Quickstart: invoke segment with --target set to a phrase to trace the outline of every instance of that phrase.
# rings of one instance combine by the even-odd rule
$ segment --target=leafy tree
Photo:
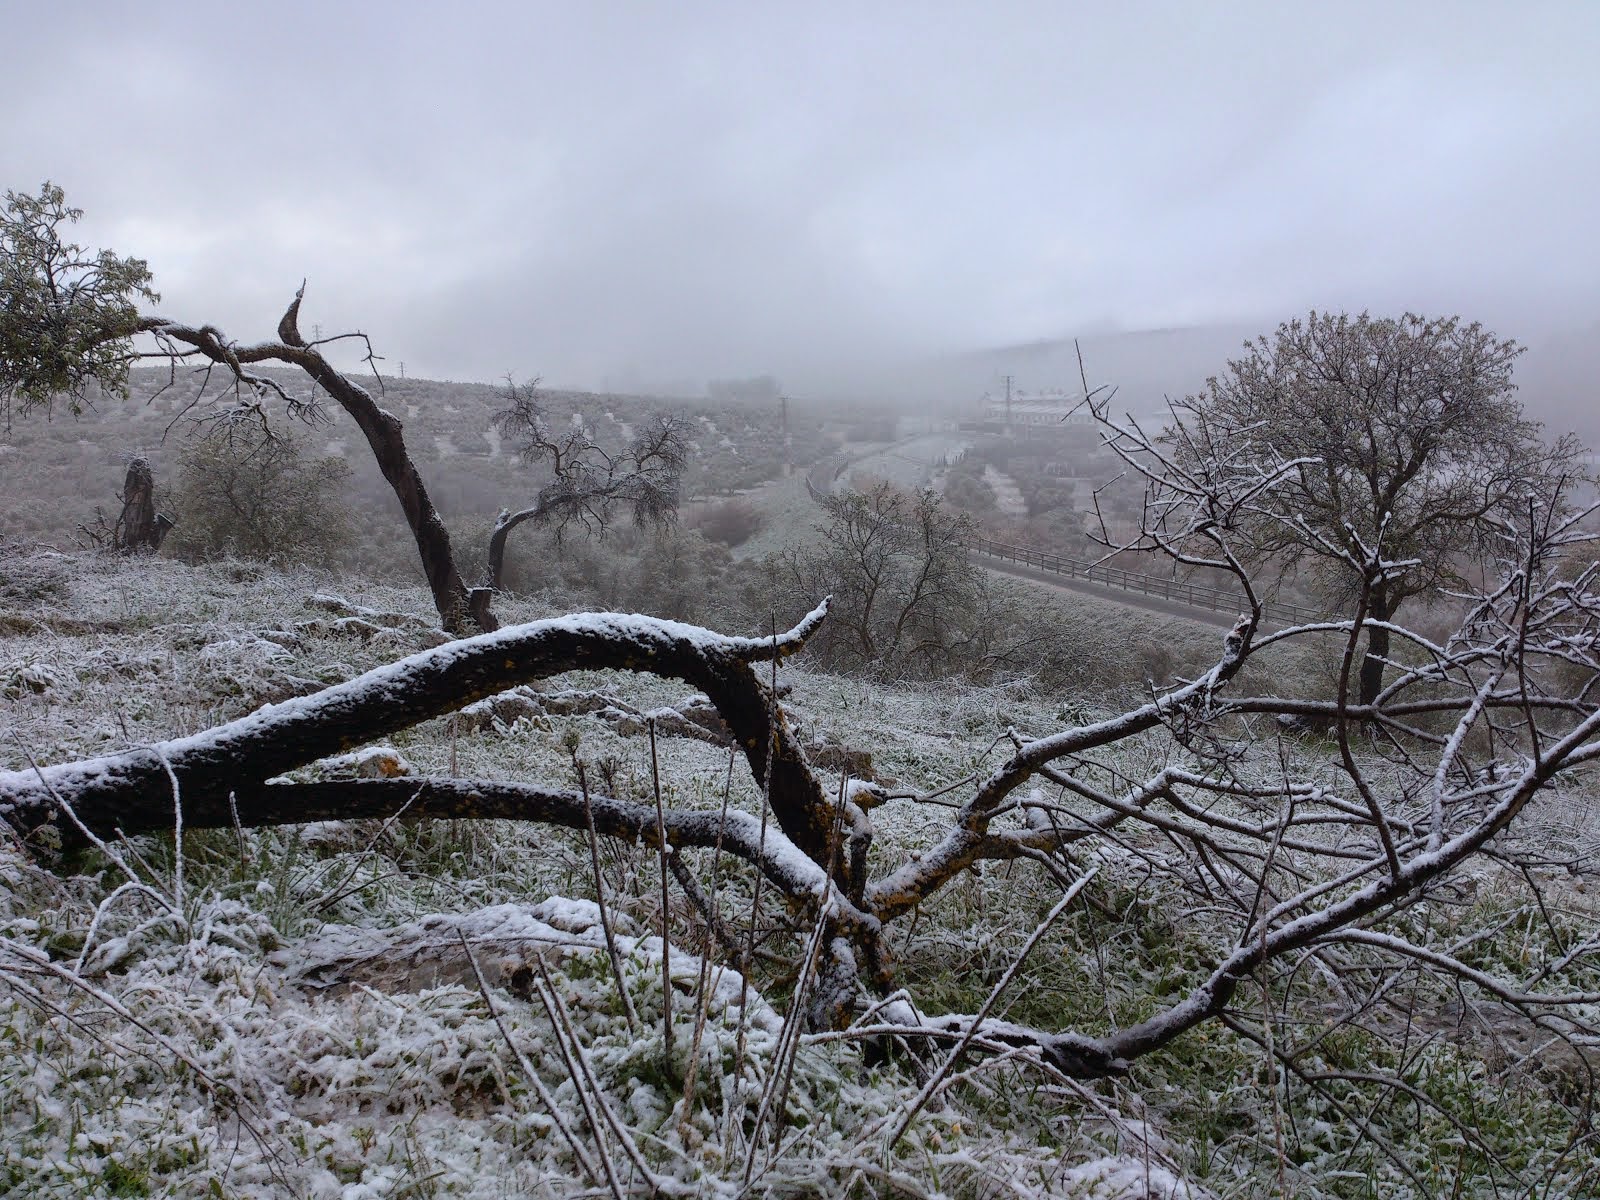
[[[106,249],[91,253],[80,245],[63,240],[62,229],[80,220],[82,211],[66,205],[63,189],[46,181],[37,197],[8,190],[0,220],[0,369],[0,411],[9,429],[14,412],[25,414],[39,407],[49,411],[56,397],[65,396],[74,414],[81,412],[93,386],[124,393],[132,355],[128,339],[139,329],[139,301],[158,302],[145,261],[118,257]]]
[[[1303,567],[1317,583],[1366,622],[1367,649],[1359,673],[1359,700],[1370,705],[1381,691],[1390,642],[1389,623],[1406,600],[1461,582],[1466,565],[1484,561],[1509,513],[1526,508],[1529,495],[1547,496],[1578,448],[1569,438],[1547,446],[1514,397],[1513,366],[1523,347],[1457,317],[1426,318],[1409,313],[1396,319],[1313,312],[1246,346],[1244,354],[1178,407],[1185,427],[1170,436],[1188,464],[1251,464],[1264,479],[1284,473],[1271,510],[1252,505],[1215,515],[1248,533],[1240,552],[1288,571]]]
[[[708,540],[731,548],[742,545],[764,528],[767,519],[765,511],[747,499],[734,498],[706,509],[697,515],[692,524]]]
[[[190,555],[207,558],[229,553],[262,561],[332,563],[350,541],[351,531],[342,493],[351,471],[342,460],[328,456],[308,457],[300,443],[289,435],[242,437],[236,430],[232,436],[222,433],[190,442],[180,457],[175,505],[180,515],[180,548]]]
[[[138,303],[157,301],[146,264],[101,250],[92,254],[63,239],[63,228],[78,220],[79,212],[66,206],[61,189],[46,182],[37,197],[9,192],[0,226],[0,277],[4,303],[0,310],[0,410],[9,421],[12,412],[49,407],[52,397],[65,393],[75,411],[82,408],[93,386],[125,391],[129,365],[140,358],[163,358],[173,366],[197,361],[222,374],[235,413],[265,421],[268,405],[281,404],[290,414],[307,420],[317,415],[324,394],[348,414],[360,428],[409,525],[443,628],[458,635],[496,628],[488,588],[469,588],[462,578],[451,541],[406,446],[401,422],[377,403],[372,394],[326,360],[321,347],[350,338],[365,345],[367,362],[377,363],[365,335],[353,333],[307,341],[298,327],[304,284],[281,316],[275,338],[240,345],[211,324],[190,324],[161,315],[139,314]],[[264,362],[298,368],[313,386],[307,395],[295,395],[275,378],[251,370]],[[135,337],[147,337],[154,348],[137,350]]]

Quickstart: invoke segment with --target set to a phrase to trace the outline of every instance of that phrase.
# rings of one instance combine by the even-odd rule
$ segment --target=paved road
[[[1073,578],[976,553],[969,556],[973,564],[991,572],[1094,598],[1100,601],[1189,620],[1199,624],[1228,629],[1236,622],[1237,614],[1211,611],[1160,597],[1121,589],[1080,578]],[[842,468],[837,459],[815,464],[808,473],[808,483],[814,492],[826,492],[832,489],[835,475],[854,463],[848,460]]]

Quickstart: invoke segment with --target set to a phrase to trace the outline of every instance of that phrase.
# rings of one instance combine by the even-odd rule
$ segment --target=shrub
[[[242,436],[232,430],[194,441],[181,452],[174,501],[178,523],[175,539],[179,555],[193,561],[231,554],[262,561],[331,564],[351,542],[350,518],[344,492],[350,470],[342,460],[328,457],[310,458],[297,441],[282,433],[269,438]]]
[[[761,530],[766,524],[765,515],[750,502],[740,499],[732,499],[704,510],[695,517],[691,524],[708,541],[731,548],[741,545]]]

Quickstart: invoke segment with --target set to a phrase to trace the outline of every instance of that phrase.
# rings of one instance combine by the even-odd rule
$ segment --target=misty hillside
[[[1116,389],[1114,408],[1140,414],[1160,411],[1165,398],[1178,398],[1200,391],[1209,377],[1219,374],[1247,341],[1271,334],[1276,324],[1229,323],[1111,333],[1089,333],[1078,339],[1090,388],[1109,385]],[[1528,348],[1517,365],[1518,398],[1531,418],[1541,421],[1552,435],[1575,431],[1590,446],[1600,445],[1600,323],[1556,333],[1499,328],[1495,332],[1518,339]],[[1015,386],[1031,390],[1060,388],[1075,392],[1081,388],[1077,349],[1071,336],[976,350],[916,366],[907,374],[954,411],[984,392],[999,393],[1004,375],[1012,374]]]
[[[981,570],[967,554],[971,526],[944,507],[977,488],[979,448],[957,432],[898,439],[888,411],[790,427],[788,475],[780,409],[552,391],[546,414],[616,448],[652,413],[670,409],[690,422],[692,486],[735,536],[714,543],[697,528],[520,544],[524,574],[494,599],[500,628],[459,638],[441,631],[436,595],[408,583],[415,550],[343,412],[305,429],[318,460],[343,459],[358,546],[311,567],[280,561],[50,549],[143,450],[170,474],[193,397],[142,373],[129,402],[103,399],[84,418],[19,419],[6,442],[0,578],[0,1059],[0,1192],[55,1197],[717,1196],[1054,1200],[1486,1199],[1532,1182],[1574,1200],[1600,1175],[1600,1148],[1584,1134],[1600,1011],[1593,750],[1567,733],[1592,726],[1592,601],[1568,578],[1487,598],[1456,635],[1462,602],[1418,603],[1387,664],[1395,694],[1363,719],[1347,706],[1356,627],[1317,620],[1295,633],[1224,616],[1215,624]],[[527,471],[489,428],[497,390],[407,379],[384,390],[466,555]],[[1163,362],[1202,356],[1190,337],[1171,334]],[[828,495],[814,485],[856,472],[863,492]],[[999,439],[1020,479],[1028,442]],[[1518,752],[1533,721],[1550,759]],[[943,486],[914,496],[875,480]]]
[[[96,505],[114,510],[127,459],[140,454],[151,460],[159,490],[170,485],[179,455],[194,439],[215,434],[214,417],[235,399],[214,386],[197,405],[201,376],[148,369],[134,372],[129,399],[102,395],[79,417],[58,406],[50,421],[35,415],[0,432],[0,536],[69,545],[79,524],[91,522]],[[778,405],[543,390],[539,393],[554,426],[579,420],[599,443],[619,449],[653,413],[675,413],[690,421],[690,461],[683,483],[685,497],[716,496],[753,486],[782,474],[786,457],[803,469],[831,448],[819,414],[794,413],[786,446]],[[484,384],[385,378],[380,385],[369,376],[360,381],[404,423],[406,442],[441,513],[459,529],[478,531],[501,509],[526,504],[542,479],[492,428],[492,417],[506,405],[504,388]],[[393,498],[357,428],[324,397],[316,419],[303,424],[275,414],[274,426],[306,444],[311,453],[340,457],[350,468],[350,499],[366,548],[395,536]],[[367,567],[411,572],[413,556],[403,544],[396,555],[368,554]],[[306,386],[298,372],[275,375],[296,395]]]

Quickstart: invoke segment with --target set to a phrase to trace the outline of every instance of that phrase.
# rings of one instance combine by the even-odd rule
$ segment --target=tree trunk
[[[491,595],[484,589],[468,589],[457,570],[449,533],[431,502],[420,475],[404,444],[402,422],[377,404],[370,393],[330,365],[315,347],[306,344],[298,328],[298,313],[303,297],[303,285],[278,323],[279,341],[242,346],[228,342],[213,326],[186,326],[158,316],[142,319],[138,331],[152,334],[165,343],[180,343],[190,350],[172,349],[174,357],[196,352],[231,370],[236,378],[262,390],[283,391],[270,381],[249,375],[246,364],[277,362],[299,367],[353,418],[365,436],[379,468],[398,499],[417,546],[426,579],[444,630],[459,637],[499,628],[490,606]]]
[[[506,541],[509,533],[518,525],[539,515],[540,509],[534,506],[515,513],[502,511],[491,534],[488,550],[488,574],[487,589],[491,591],[501,590],[503,586],[503,572]]]
[[[156,551],[174,524],[170,518],[156,512],[153,493],[153,476],[148,460],[136,456],[129,464],[122,493],[123,507],[113,530],[112,543],[115,549],[128,553]]]
[[[1367,649],[1359,671],[1359,704],[1371,705],[1382,691],[1386,660],[1390,650],[1390,632],[1386,627],[1372,626],[1367,629]],[[1387,622],[1393,616],[1395,605],[1389,598],[1385,590],[1380,587],[1373,591],[1367,615],[1367,620]]]
[[[402,423],[392,414],[380,408],[367,391],[327,364],[321,355],[309,349],[300,365],[356,422],[365,436],[381,471],[395,493],[414,536],[426,578],[445,631],[462,637],[499,628],[485,597],[476,596],[466,586],[457,569],[448,532],[429,497],[421,477],[404,444]]]

